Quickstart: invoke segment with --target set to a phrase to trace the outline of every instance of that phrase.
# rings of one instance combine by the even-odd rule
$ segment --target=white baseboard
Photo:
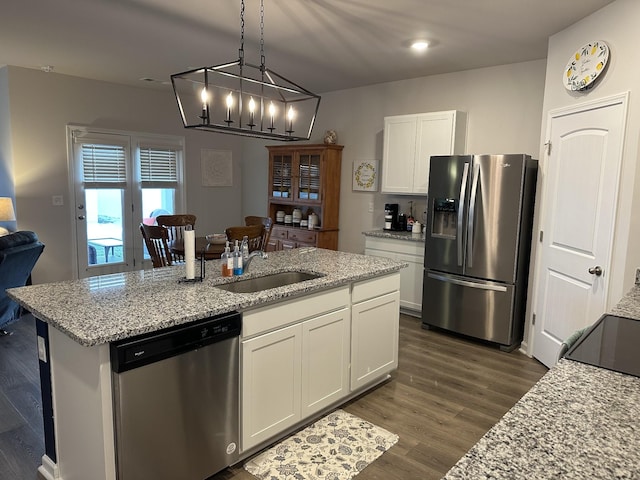
[[[42,465],[38,468],[38,472],[42,479],[47,480],[59,480],[61,479],[57,465],[47,455],[43,455],[42,460]]]

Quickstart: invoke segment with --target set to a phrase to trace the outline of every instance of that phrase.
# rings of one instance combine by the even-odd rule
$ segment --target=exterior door
[[[130,271],[152,265],[139,228],[141,222],[153,224],[157,215],[184,212],[184,197],[182,167],[183,138],[163,135],[135,135],[131,133],[91,130],[77,126],[68,126],[68,135],[70,158],[70,182],[74,188],[74,201],[71,208],[75,233],[74,242],[78,278]]]
[[[626,94],[566,110],[550,112],[549,129],[550,153],[546,162],[546,183],[544,191],[541,242],[536,278],[534,344],[533,355],[550,368],[556,362],[560,344],[575,331],[596,321],[606,308],[614,224],[618,192],[627,102]]]
[[[132,270],[134,265],[133,256],[133,248],[126,248],[133,243],[132,218],[132,201],[130,185],[132,174],[130,170],[130,140],[128,136],[95,134],[85,135],[75,132],[72,139],[74,173],[75,221],[78,273],[79,278]]]

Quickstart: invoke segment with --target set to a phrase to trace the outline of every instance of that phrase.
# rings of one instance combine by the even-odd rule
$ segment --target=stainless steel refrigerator
[[[523,333],[537,169],[537,161],[526,155],[505,155],[432,156],[430,166],[425,243],[425,266],[423,288],[422,321],[424,327],[434,326],[498,344],[506,351],[511,351],[521,343]]]

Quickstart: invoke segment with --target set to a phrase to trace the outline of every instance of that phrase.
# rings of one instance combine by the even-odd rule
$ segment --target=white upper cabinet
[[[418,114],[384,117],[384,135],[381,192],[386,193],[426,195],[428,185],[429,163],[431,155],[463,154],[465,149],[466,129],[466,113],[457,111],[444,111]]]

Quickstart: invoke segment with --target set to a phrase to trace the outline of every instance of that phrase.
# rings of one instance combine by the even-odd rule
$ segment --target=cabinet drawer
[[[271,238],[280,239],[287,239],[287,235],[288,233],[287,229],[274,227],[272,230],[271,234]]]
[[[300,299],[286,301],[260,308],[243,312],[242,338],[246,338],[278,328],[305,320],[309,318],[343,308],[349,304],[349,287],[347,286],[306,296]]]
[[[352,302],[353,304],[399,290],[400,286],[400,272],[363,281],[354,284],[352,292]]]
[[[288,239],[294,241],[315,244],[316,242],[316,232],[307,230],[308,231],[302,230],[290,230],[288,233]]]

